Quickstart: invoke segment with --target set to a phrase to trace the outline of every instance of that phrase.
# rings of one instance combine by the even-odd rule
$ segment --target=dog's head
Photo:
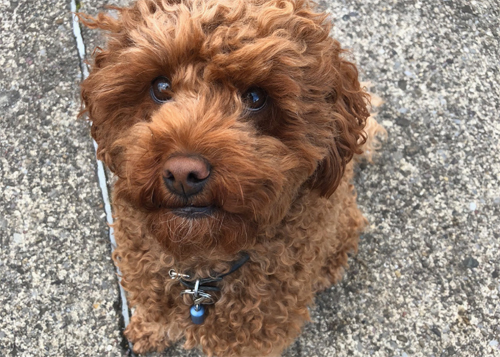
[[[95,18],[80,14],[80,20],[90,27],[107,31],[107,48],[96,50],[90,76],[82,83],[82,97],[92,125],[91,132],[98,144],[98,155],[118,177],[114,197],[145,214],[144,228],[173,252],[214,249],[233,252],[252,244],[256,230],[276,225],[283,219],[297,195],[307,192],[321,196],[330,196],[339,184],[346,164],[359,149],[364,139],[363,128],[368,115],[366,95],[359,86],[357,68],[346,59],[338,42],[329,37],[330,25],[326,15],[314,12],[311,2],[299,0],[139,0],[129,8],[118,9],[118,19],[102,14]]]

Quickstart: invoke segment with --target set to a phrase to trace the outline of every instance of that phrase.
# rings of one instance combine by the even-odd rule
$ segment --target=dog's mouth
[[[206,206],[193,206],[189,205],[191,206],[187,206],[172,208],[171,210],[175,215],[186,218],[200,218],[212,216],[217,209],[212,205]]]

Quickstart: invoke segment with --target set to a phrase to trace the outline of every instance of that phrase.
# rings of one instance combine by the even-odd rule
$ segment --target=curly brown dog
[[[125,334],[138,353],[163,349],[184,337],[186,349],[199,347],[210,356],[251,356],[278,355],[297,337],[304,322],[309,320],[308,306],[313,303],[314,294],[338,281],[347,262],[348,252],[356,250],[358,237],[366,222],[356,205],[354,188],[350,182],[353,172],[352,158],[365,152],[374,133],[384,130],[369,117],[368,96],[359,85],[357,67],[347,59],[339,43],[328,36],[332,25],[325,14],[316,12],[311,2],[303,0],[138,0],[130,8],[117,8],[120,17],[78,15],[85,26],[106,30],[107,48],[95,51],[90,76],[82,83],[82,96],[98,148],[98,156],[117,177],[112,193],[117,247],[112,257],[122,273],[122,284],[135,311]]]

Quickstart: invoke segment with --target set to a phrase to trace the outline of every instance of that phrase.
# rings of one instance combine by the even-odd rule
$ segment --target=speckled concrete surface
[[[311,314],[313,319],[285,357],[342,356],[500,356],[500,83],[500,1],[433,0],[429,1],[330,0],[321,3],[335,22],[334,36],[353,51],[363,79],[373,83],[371,91],[384,99],[377,118],[389,131],[389,138],[376,164],[359,167],[357,179],[359,202],[371,223],[342,283],[319,295]],[[68,12],[69,5],[62,1],[38,1],[28,8],[15,2],[0,0],[1,47],[0,60],[0,230],[1,234],[0,275],[0,355],[120,355],[120,326],[112,303],[118,301],[113,268],[109,265],[107,234],[94,175],[93,150],[85,125],[73,121],[77,108],[75,96],[79,79],[78,59],[72,38]],[[88,54],[99,42],[97,33],[83,30]],[[82,10],[95,14],[105,1],[89,0],[82,2]],[[162,356],[200,356],[196,351],[186,352],[176,345]]]
[[[96,181],[94,155],[87,124],[74,119],[79,109],[78,88],[81,74],[72,31],[69,1],[63,0],[9,1],[0,0],[0,273],[0,356],[93,356],[118,355],[122,353],[117,301],[117,285],[111,260],[99,188]]]
[[[394,1],[360,0],[323,3],[332,14],[336,27],[333,35],[352,50],[362,70],[362,77],[375,83],[371,90],[387,102],[379,109],[378,118],[388,130],[389,138],[376,165],[360,168],[357,180],[358,199],[371,223],[370,229],[363,237],[358,254],[342,283],[318,297],[312,322],[286,356],[499,356],[500,318],[499,242],[500,230],[500,148],[499,1]]]

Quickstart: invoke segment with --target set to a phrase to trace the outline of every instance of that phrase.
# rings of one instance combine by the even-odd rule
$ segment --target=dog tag
[[[193,323],[198,325],[203,324],[205,316],[204,317],[205,311],[203,305],[198,305],[198,309],[197,310],[196,305],[193,305],[190,310],[191,318],[191,319]]]

